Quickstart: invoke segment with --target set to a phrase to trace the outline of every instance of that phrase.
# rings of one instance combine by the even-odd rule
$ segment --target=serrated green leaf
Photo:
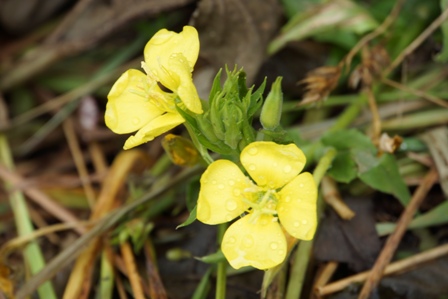
[[[331,167],[328,172],[331,177],[337,181],[343,183],[350,183],[353,179],[357,177],[357,166],[355,162],[352,157],[352,153],[349,151],[345,151],[339,152],[339,150],[332,163]]]
[[[390,154],[384,154],[378,159],[373,156],[369,156],[369,154],[364,151],[359,151],[354,155],[359,168],[358,177],[365,183],[375,189],[385,193],[392,194],[405,206],[410,202],[411,195],[399,172],[398,165],[394,156]]]

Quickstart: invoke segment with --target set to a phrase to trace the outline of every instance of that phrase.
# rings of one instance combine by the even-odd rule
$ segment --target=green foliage
[[[206,148],[214,152],[224,155],[238,155],[241,150],[248,144],[254,141],[256,133],[252,125],[252,121],[255,114],[260,110],[262,103],[262,95],[266,84],[265,80],[259,88],[253,91],[253,87],[247,89],[246,82],[246,74],[241,70],[235,70],[231,71],[226,69],[227,79],[221,87],[221,71],[219,71],[214,80],[209,97],[209,109],[200,115],[190,115],[180,109],[178,111],[186,120],[190,125],[193,134],[197,136],[198,141]]]
[[[323,136],[321,141],[325,146],[334,147],[338,151],[331,168],[328,173],[332,177],[338,182],[348,183],[357,177],[371,187],[382,192],[394,195],[404,206],[410,201],[410,193],[399,172],[398,165],[394,156],[390,154],[384,154],[377,158],[376,149],[367,136],[356,130],[342,130],[340,131],[328,133]]]

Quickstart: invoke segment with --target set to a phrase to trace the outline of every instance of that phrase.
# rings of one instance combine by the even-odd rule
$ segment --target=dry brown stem
[[[395,251],[399,244],[413,216],[420,205],[425,198],[428,192],[438,179],[438,175],[436,169],[431,169],[426,176],[424,180],[414,193],[410,202],[398,221],[394,232],[389,237],[384,247],[376,261],[359,295],[358,299],[367,299],[370,295],[371,291],[376,287],[383,274],[385,269],[391,260]]]
[[[141,278],[138,272],[134,256],[131,245],[127,241],[120,244],[120,250],[124,260],[127,271],[128,276],[131,286],[133,292],[134,298],[139,299],[145,299],[141,282]]]

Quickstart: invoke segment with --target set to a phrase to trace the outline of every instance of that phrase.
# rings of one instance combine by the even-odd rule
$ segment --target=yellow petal
[[[150,122],[145,126],[138,131],[135,135],[128,138],[125,143],[123,148],[126,150],[147,142],[152,140],[156,137],[170,130],[185,121],[179,114],[175,113],[166,113],[156,118]]]
[[[304,240],[311,240],[314,236],[317,225],[317,213],[316,209],[317,189],[313,176],[309,173],[305,172],[296,177],[283,188],[278,194],[279,201],[277,206],[278,216],[282,225],[288,233],[296,238]]]
[[[200,181],[201,185],[197,205],[197,219],[206,224],[215,224],[224,223],[232,220],[243,213],[248,208],[248,204],[242,200],[252,194],[244,191],[252,186],[251,182],[233,162],[226,160],[217,160],[208,166],[208,167],[201,177]]]
[[[191,71],[197,60],[199,52],[199,41],[198,34],[195,28],[191,26],[184,26],[182,32],[178,33],[163,29],[157,32],[150,40],[145,47],[144,52],[145,61],[150,69],[160,70],[161,66],[168,65],[168,61],[172,54],[180,53],[186,58],[191,69]]]
[[[243,149],[241,156],[241,162],[251,177],[258,185],[262,187],[266,186],[272,189],[277,189],[283,186],[297,176],[303,168],[306,162],[306,158],[303,153],[295,144],[283,145],[277,144],[273,142],[253,142]]]
[[[140,71],[131,69],[122,74],[112,87],[108,95],[108,102],[106,106],[105,119],[105,123],[113,132],[121,134],[133,132],[141,128],[155,118],[161,115],[164,111],[156,106],[148,100],[149,96],[147,87],[149,78]]]
[[[272,215],[263,214],[253,222],[251,218],[253,214],[249,214],[238,220],[228,228],[223,237],[221,248],[226,258],[232,267],[236,269],[246,266],[251,266],[262,270],[274,267],[284,261],[286,254],[286,240],[282,230],[278,222]]]
[[[185,105],[188,109],[194,113],[199,114],[203,113],[202,105],[195,86],[192,80],[191,70],[186,60],[183,55],[177,55],[172,57],[169,61],[168,68],[169,73],[171,74],[171,78],[175,78],[174,80],[176,85],[171,87],[167,83],[166,87],[170,89],[178,95],[181,100]],[[164,81],[161,77],[161,83],[165,85]]]

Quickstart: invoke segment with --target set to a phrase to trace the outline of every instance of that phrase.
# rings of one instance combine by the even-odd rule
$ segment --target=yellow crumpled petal
[[[230,226],[224,234],[221,247],[223,253],[233,268],[238,269],[245,266],[251,266],[262,270],[274,267],[285,260],[287,248],[286,239],[282,230],[277,220],[271,215],[266,214],[262,215],[252,224],[251,213],[238,220]]]
[[[189,110],[197,114],[203,113],[202,106],[195,86],[193,83],[191,74],[199,53],[199,41],[198,34],[195,28],[190,26],[184,26],[183,32],[177,33],[163,29],[156,33],[146,45],[144,51],[146,69],[149,75],[166,87],[178,95],[181,100]]]
[[[299,175],[290,182],[281,190],[277,193],[279,198],[277,208],[278,216],[282,225],[289,234],[296,238],[304,240],[311,240],[315,233],[317,226],[317,213],[316,209],[317,193],[317,188],[313,177],[310,173],[306,172]]]
[[[150,40],[146,45],[144,51],[144,55],[145,61],[150,68],[159,71],[162,65],[168,65],[168,61],[171,55],[175,53],[181,53],[186,58],[191,69],[190,72],[197,61],[200,45],[197,30],[191,26],[184,26],[182,32],[178,33],[164,29],[159,30]]]
[[[306,158],[302,151],[294,144],[282,145],[272,142],[266,142],[260,141],[258,142],[254,142],[245,147],[241,154],[241,162],[254,181],[261,187],[265,187],[266,186],[272,189],[277,189],[282,187],[299,174],[305,165],[306,161]]]
[[[128,138],[125,143],[123,148],[126,150],[152,140],[156,137],[170,130],[185,121],[182,116],[177,113],[166,113],[149,122],[149,123],[142,128],[134,135]]]
[[[121,75],[119,79],[115,82],[108,95],[108,102],[106,106],[105,119],[106,125],[115,133],[121,134],[133,132],[141,128],[160,115],[165,112],[148,100],[149,96],[147,86],[148,77],[143,73],[137,70],[131,69]]]
[[[246,193],[245,190],[251,187],[252,183],[248,179],[242,172],[237,165],[230,161],[226,160],[218,160],[211,163],[201,177],[200,181],[201,185],[197,206],[197,219],[206,224],[217,224],[227,222],[242,214],[248,208],[248,204],[243,201],[243,196],[251,196],[253,193]]]

